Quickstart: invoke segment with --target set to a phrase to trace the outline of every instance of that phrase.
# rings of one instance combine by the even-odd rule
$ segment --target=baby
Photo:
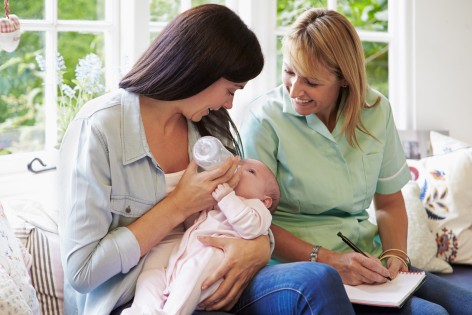
[[[218,204],[212,209],[201,211],[184,234],[180,243],[174,247],[167,268],[157,268],[151,273],[147,272],[145,276],[141,275],[138,279],[135,297],[131,308],[126,309],[122,314],[192,314],[200,302],[210,296],[220,285],[221,281],[202,291],[201,287],[204,280],[216,270],[224,258],[224,252],[219,248],[203,245],[196,237],[204,235],[226,237],[238,237],[246,239],[250,239],[267,234],[271,223],[271,214],[276,208],[280,195],[279,187],[274,175],[268,167],[259,161],[251,159],[241,160],[240,167],[242,171],[240,180],[234,191],[227,183],[219,185],[212,194]]]

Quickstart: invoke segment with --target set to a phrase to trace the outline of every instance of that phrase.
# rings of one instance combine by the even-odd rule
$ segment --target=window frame
[[[44,83],[44,101],[43,108],[45,116],[45,141],[44,150],[11,154],[11,155],[0,156],[1,167],[0,174],[26,170],[26,160],[30,160],[34,157],[50,157],[56,149],[57,139],[57,102],[58,98],[57,91],[57,58],[58,36],[60,32],[69,32],[102,33],[104,37],[105,69],[105,84],[107,89],[111,89],[117,86],[120,75],[120,24],[120,2],[113,0],[104,0],[104,9],[105,15],[103,20],[58,20],[57,0],[44,0],[44,19],[21,19],[21,26],[22,32],[34,31],[39,32],[44,32],[44,58],[45,62]]]

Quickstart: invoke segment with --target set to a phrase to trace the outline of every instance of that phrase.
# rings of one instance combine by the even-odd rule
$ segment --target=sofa
[[[408,252],[413,265],[437,274],[445,279],[465,288],[472,290],[472,248],[472,236],[472,210],[472,194],[466,193],[472,189],[472,180],[472,147],[453,138],[431,132],[433,156],[407,160],[412,174],[412,179],[403,189],[409,222]],[[28,281],[34,288],[41,313],[47,315],[63,315],[63,272],[59,254],[59,238],[57,232],[57,225],[59,210],[56,201],[57,187],[55,170],[49,170],[35,174],[25,168],[24,172],[0,177],[0,203],[3,209],[0,213],[0,220],[4,212],[4,221],[7,221],[18,247],[23,247],[31,255],[30,266],[17,257],[9,262],[11,269],[13,262],[22,268],[17,274],[23,275],[23,285],[28,288]],[[23,308],[26,299],[34,308],[35,301],[30,296],[23,299]],[[5,226],[0,224],[0,235],[12,236],[4,231]],[[50,166],[55,164],[54,157],[45,162]],[[0,293],[0,306],[5,303],[4,296]],[[25,279],[23,270],[29,270],[29,278]]]

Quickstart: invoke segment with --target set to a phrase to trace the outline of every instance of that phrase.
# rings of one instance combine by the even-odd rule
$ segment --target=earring
[[[349,85],[347,84],[343,85],[340,87],[345,88]]]

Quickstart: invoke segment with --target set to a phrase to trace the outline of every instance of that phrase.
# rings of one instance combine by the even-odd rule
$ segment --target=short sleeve
[[[403,149],[394,120],[390,105],[388,105],[386,133],[383,158],[380,170],[379,178],[377,183],[376,192],[382,194],[389,194],[397,192],[412,178],[407,164]]]
[[[241,126],[240,130],[245,158],[253,158],[259,160],[269,167],[275,175],[277,171],[277,160],[278,138],[275,131],[270,123],[269,119],[260,119],[250,110]],[[256,110],[262,110],[260,107]]]

